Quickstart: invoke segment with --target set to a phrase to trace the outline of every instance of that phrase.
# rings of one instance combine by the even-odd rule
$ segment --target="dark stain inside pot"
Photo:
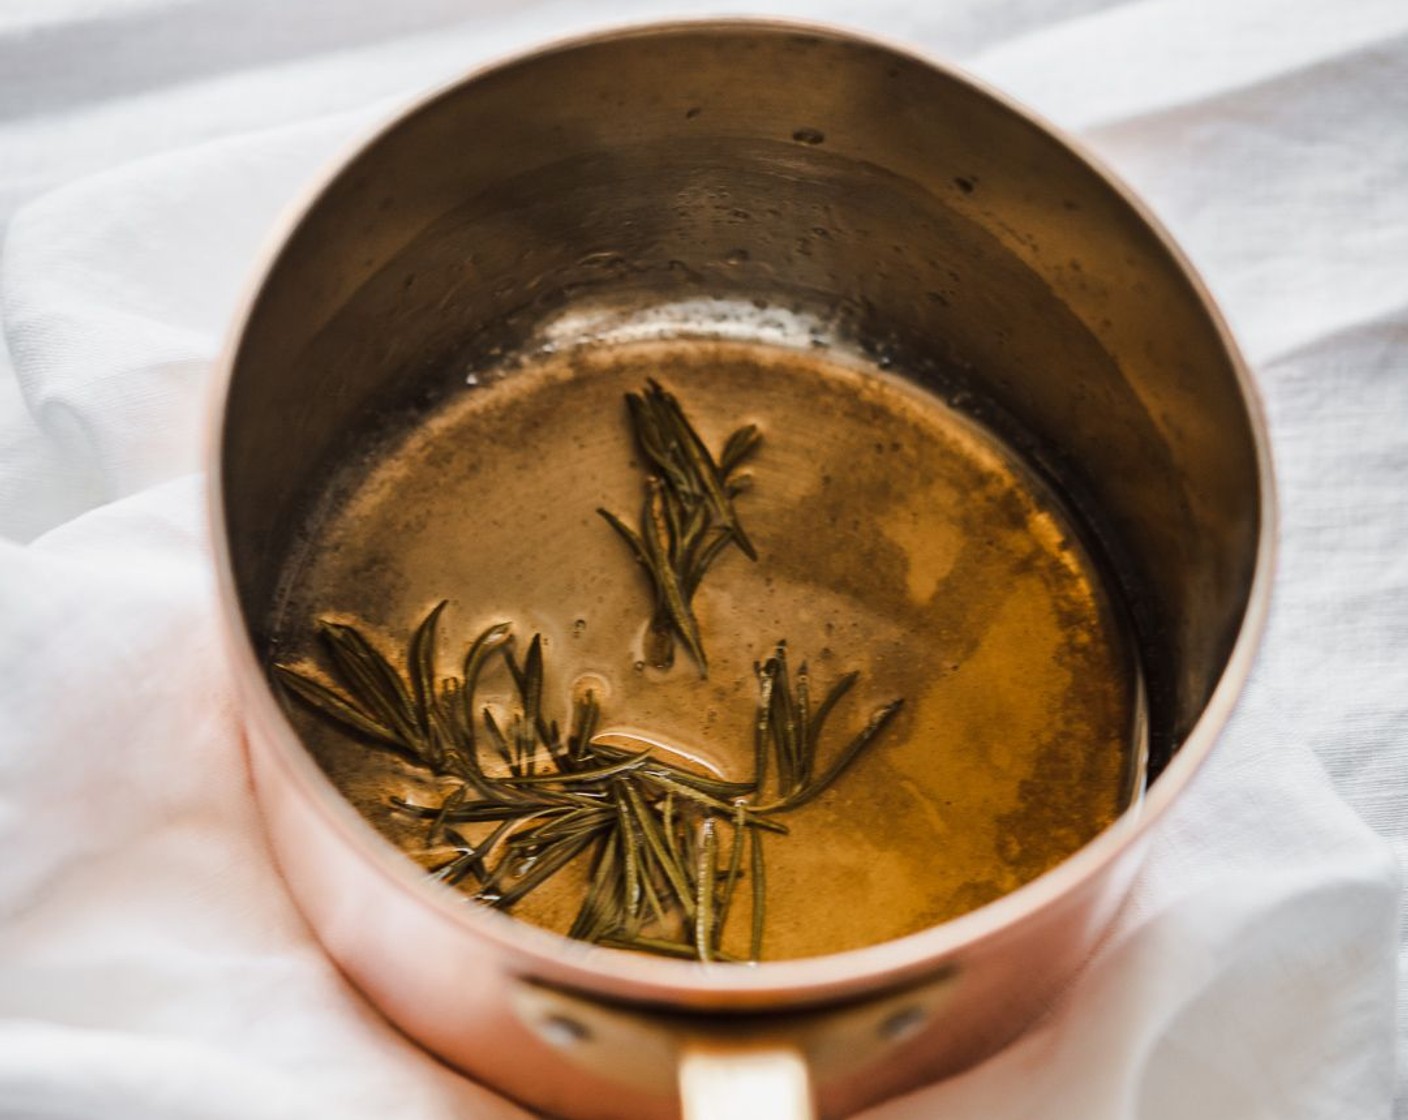
[[[765,959],[812,956],[873,944],[951,919],[1017,888],[1069,856],[1116,819],[1137,784],[1137,675],[1127,638],[1071,518],[1044,484],[980,426],[897,378],[829,356],[739,342],[651,342],[576,349],[461,394],[339,485],[287,573],[277,635],[279,658],[331,683],[315,620],[352,620],[401,667],[413,628],[440,599],[449,600],[439,624],[441,665],[458,669],[467,643],[490,623],[512,621],[519,657],[534,632],[542,634],[545,715],[566,727],[573,699],[590,688],[602,704],[598,735],[620,743],[655,742],[677,764],[743,782],[753,772],[757,665],[785,638],[792,667],[806,661],[815,695],[852,670],[858,683],[833,711],[818,753],[833,755],[888,701],[903,698],[901,713],[823,794],[786,816],[787,836],[767,834]],[[645,472],[622,399],[655,378],[676,395],[715,454],[738,426],[756,423],[763,440],[745,467],[751,483],[734,501],[759,559],[726,547],[700,584],[693,604],[710,663],[706,680],[681,648],[667,672],[646,663],[652,584],[597,508],[636,524]],[[331,779],[374,827],[423,865],[442,864],[455,853],[425,846],[429,824],[393,803],[438,804],[450,787],[286,696],[290,717]],[[573,924],[589,880],[590,850],[513,906],[515,916],[565,934]],[[718,942],[721,954],[747,957],[751,941],[748,860]],[[503,705],[510,677],[502,665],[485,670],[481,701]],[[464,824],[460,836],[476,844],[493,825]],[[729,862],[722,831],[718,865]]]

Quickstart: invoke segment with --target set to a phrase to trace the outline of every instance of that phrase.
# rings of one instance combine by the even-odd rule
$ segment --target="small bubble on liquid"
[[[465,384],[469,386],[477,386],[479,383],[479,377],[477,372],[471,371],[467,375],[465,379]]]
[[[822,144],[825,140],[824,132],[817,129],[804,127],[794,131],[791,138],[796,142],[813,146]]]
[[[585,618],[577,618],[572,625],[572,631],[573,637],[579,637],[585,632],[587,625]]]
[[[596,673],[589,672],[581,674],[574,679],[571,686],[571,694],[574,702],[584,701],[589,696],[594,697],[599,703],[610,699],[611,689],[609,682],[602,676]]]

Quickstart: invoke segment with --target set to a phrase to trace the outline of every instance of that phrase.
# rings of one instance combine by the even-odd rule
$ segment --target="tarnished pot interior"
[[[1082,512],[1119,577],[1145,654],[1155,770],[1196,725],[1222,675],[1248,608],[1266,511],[1258,439],[1233,352],[1184,268],[1128,199],[1048,131],[968,82],[889,48],[835,34],[743,22],[645,28],[556,47],[484,72],[421,106],[373,141],[331,180],[291,231],[264,279],[234,345],[218,454],[219,512],[247,667],[263,648],[284,552],[334,464],[361,453],[380,430],[465,388],[467,372],[491,369],[573,322],[692,300],[699,317],[741,300],[808,314],[832,336],[970,411],[1020,449]],[[296,888],[330,875],[348,895],[308,907],[332,951],[402,1025],[453,1059],[542,1107],[619,1116],[620,1096],[608,1107],[564,1099],[597,1086],[588,1074],[563,1074],[550,1089],[511,1072],[485,1038],[504,1013],[486,966],[457,973],[490,1008],[461,1019],[439,994],[451,964],[419,975],[414,959],[396,962],[403,1007],[367,978],[369,953],[458,949],[512,972],[552,976],[550,938],[530,931],[519,951],[476,944],[476,919],[451,919],[403,890],[391,903],[388,880],[338,878],[380,843],[365,829],[361,856],[340,849],[352,826],[332,810],[296,807],[274,756],[297,750],[290,730],[263,694],[255,699],[256,770],[284,865]],[[960,962],[974,977],[964,1028],[928,1037],[929,1056],[830,1098],[837,1109],[961,1063],[996,1044],[1079,960],[1118,897],[1118,884],[1083,885],[1071,900],[1044,908]],[[690,979],[688,1002],[702,1007],[784,1000],[806,972],[764,965],[751,980]],[[1041,928],[1052,939],[1048,962],[1009,967]],[[617,975],[617,994],[670,1002],[670,984],[653,980],[635,992]],[[581,964],[556,977],[591,990],[593,965]],[[690,966],[648,961],[641,976],[682,976]],[[847,984],[833,979],[806,998],[843,994]],[[1000,1009],[1003,1024],[982,1023],[981,1001]],[[476,1056],[456,1045],[476,1038]]]

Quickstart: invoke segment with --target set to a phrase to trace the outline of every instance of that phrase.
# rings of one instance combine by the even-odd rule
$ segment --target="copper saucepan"
[[[1169,239],[1131,194],[1052,128],[969,78],[903,51],[840,31],[746,20],[644,26],[561,43],[481,70],[404,112],[329,174],[285,226],[237,320],[221,366],[210,497],[227,639],[247,716],[251,765],[272,844],[292,891],[332,957],[393,1023],[442,1058],[536,1110],[578,1118],[679,1116],[706,1117],[842,1115],[972,1065],[1013,1039],[1075,972],[1123,900],[1149,833],[1207,756],[1245,681],[1267,610],[1274,534],[1273,486],[1264,421],[1248,374],[1211,300]],[[268,686],[264,665],[280,566],[322,481],[382,416],[406,413],[463,383],[466,365],[502,363],[552,323],[589,322],[625,308],[749,298],[826,308],[840,336],[950,400],[968,401],[1087,515],[1117,568],[1145,663],[1153,781],[1142,806],[1058,867],[1006,897],[933,929],[858,951],[747,968],[698,965],[581,946],[435,889],[354,813],[304,750]],[[808,238],[823,216],[832,237]]]

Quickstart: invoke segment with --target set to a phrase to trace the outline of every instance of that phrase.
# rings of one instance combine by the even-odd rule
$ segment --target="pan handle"
[[[681,1047],[678,1070],[683,1120],[815,1120],[816,1114],[807,1062],[801,1048],[774,1040],[720,1040],[690,1039]]]
[[[901,1047],[923,1046],[922,1036],[941,1019],[959,972],[955,965],[945,963],[921,981],[849,1002],[784,1012],[690,1014],[612,1002],[525,977],[513,985],[512,1004],[524,1026],[546,1046],[600,1080],[613,1081],[662,1103],[678,1095],[683,1120],[816,1120],[817,1110],[812,1071],[825,1075],[828,1087],[851,1081],[891,1059],[891,1053]],[[588,1108],[586,1115],[605,1114]]]

